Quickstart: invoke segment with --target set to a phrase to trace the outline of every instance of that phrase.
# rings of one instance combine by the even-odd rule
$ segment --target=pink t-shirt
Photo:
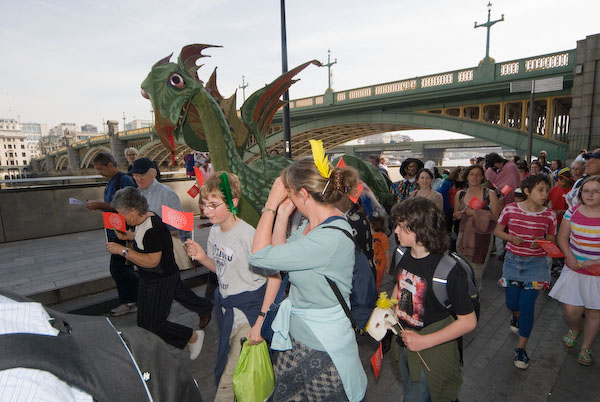
[[[526,256],[546,256],[544,250],[540,248],[531,248],[535,243],[535,239],[543,239],[546,234],[556,235],[557,222],[556,213],[548,207],[539,212],[529,212],[522,209],[518,203],[511,203],[504,208],[499,218],[498,223],[506,226],[509,234],[520,237],[525,241],[519,245],[516,245],[511,242],[507,242],[506,249],[515,255]]]

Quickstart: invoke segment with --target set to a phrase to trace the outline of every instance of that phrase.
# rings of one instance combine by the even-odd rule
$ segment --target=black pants
[[[167,320],[175,294],[177,284],[180,280],[178,273],[165,277],[149,279],[142,277],[140,278],[138,292],[138,300],[137,325],[156,334],[166,342],[178,348],[183,349],[193,335],[193,329]]]
[[[181,280],[179,280],[176,286],[174,300],[181,304],[185,308],[196,313],[200,316],[204,315],[212,310],[213,305],[212,301],[207,298],[198,296],[195,292],[192,291],[186,283]]]
[[[126,260],[123,256],[111,254],[110,265],[110,272],[115,282],[119,298],[122,303],[132,303],[137,301],[138,283],[138,277],[134,270],[134,265],[126,265]],[[117,239],[111,240],[125,246],[125,242]]]

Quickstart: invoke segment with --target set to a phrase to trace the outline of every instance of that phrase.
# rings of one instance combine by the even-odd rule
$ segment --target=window
[[[25,149],[25,145],[22,144],[21,147],[21,149]]]
[[[24,159],[23,161],[23,165],[27,165],[27,163]]]
[[[11,160],[10,163],[10,164],[14,166],[15,162]]]
[[[9,155],[11,157],[13,157],[13,152],[10,152]]]
[[[22,157],[26,157],[26,153],[24,152],[22,152]]]
[[[9,144],[8,147],[10,149],[12,149],[12,144]]]

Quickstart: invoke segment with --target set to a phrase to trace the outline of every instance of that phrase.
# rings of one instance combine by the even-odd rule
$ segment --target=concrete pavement
[[[527,349],[530,359],[530,367],[524,371],[515,368],[512,361],[517,338],[509,329],[509,313],[504,304],[504,291],[494,283],[501,273],[501,263],[493,256],[484,275],[484,288],[481,299],[481,315],[477,330],[465,336],[465,365],[463,371],[464,382],[460,394],[460,401],[600,401],[600,364],[598,360],[589,368],[576,363],[577,350],[567,350],[560,340],[567,330],[560,304],[547,296],[547,292],[541,292],[536,304],[534,328]],[[77,296],[70,301],[59,304],[53,307],[70,312],[82,304],[94,304],[97,298],[114,300],[115,290],[110,290],[112,281],[108,273],[108,255],[104,250],[105,239],[101,230],[53,237],[0,244],[0,287],[50,303],[58,299],[83,293],[87,296]],[[366,401],[402,401],[402,383],[396,377],[386,353],[380,378],[375,380],[369,361],[378,346],[370,337],[359,337],[361,359],[369,380]],[[187,366],[198,382],[204,399],[210,402],[214,397],[216,390],[212,373],[217,353],[218,331],[216,322],[212,321],[207,328],[203,351],[196,361],[189,361],[187,350],[170,349]],[[171,320],[193,327],[197,324],[197,316],[174,302],[171,314]],[[119,326],[135,325],[135,314],[111,319]],[[196,239],[205,243],[208,230],[196,229]],[[391,277],[385,276],[383,290],[392,289]],[[593,348],[596,352],[596,358],[600,359],[600,340],[596,339]],[[204,286],[193,288],[200,295],[204,295]],[[187,275],[200,275],[203,273],[186,271]],[[97,296],[86,294],[100,292]]]

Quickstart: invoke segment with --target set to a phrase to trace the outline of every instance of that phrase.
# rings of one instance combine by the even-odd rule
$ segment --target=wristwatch
[[[262,312],[262,311],[257,315],[264,317],[266,316],[266,312]]]
[[[122,256],[125,257],[126,257],[130,250],[129,248],[125,248],[122,252]]]

